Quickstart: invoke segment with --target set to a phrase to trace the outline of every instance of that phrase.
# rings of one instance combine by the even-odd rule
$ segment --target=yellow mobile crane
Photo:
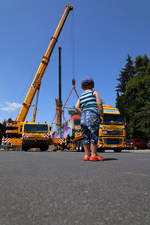
[[[61,18],[54,34],[43,57],[37,70],[31,85],[26,95],[26,96],[19,113],[15,121],[14,121],[7,123],[6,128],[6,140],[8,146],[10,145],[15,148],[22,145],[22,150],[27,150],[31,147],[40,147],[42,151],[47,149],[50,142],[49,135],[50,137],[50,128],[48,124],[43,124],[35,123],[35,119],[36,111],[37,107],[35,107],[34,114],[32,122],[25,122],[25,120],[33,100],[36,93],[37,94],[38,93],[42,80],[45,71],[49,62],[50,58],[51,55],[56,43],[60,33],[66,20],[69,13],[73,8],[71,5],[67,5]]]

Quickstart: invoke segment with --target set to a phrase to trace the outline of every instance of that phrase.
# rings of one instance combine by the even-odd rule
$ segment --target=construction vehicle
[[[111,149],[115,152],[121,152],[122,149],[125,149],[126,143],[126,136],[125,125],[118,109],[109,105],[103,105],[104,117],[104,122],[99,124],[99,133],[98,142],[97,146],[99,151],[103,152],[107,149]],[[64,135],[66,139],[66,142],[67,148],[72,149],[70,150],[75,149],[78,151],[83,151],[82,138],[83,140],[82,131],[80,124],[81,115],[77,113],[70,117],[64,125]]]
[[[69,13],[73,8],[71,5],[67,5],[61,18],[54,34],[50,41],[50,42],[46,51],[35,74],[34,78],[29,89],[27,93],[24,101],[17,117],[16,120],[11,122],[6,125],[6,137],[8,141],[8,139],[10,140],[6,143],[10,146],[10,145],[15,148],[19,147],[23,145],[25,149],[29,148],[31,147],[33,142],[38,144],[36,145],[39,146],[39,142],[43,141],[43,149],[47,147],[47,140],[45,141],[44,142],[45,138],[43,139],[43,135],[39,132],[35,132],[37,134],[33,136],[34,132],[29,133],[31,134],[29,143],[27,140],[26,133],[26,129],[29,125],[29,123],[25,121],[29,110],[35,96],[38,92],[40,88],[43,76],[49,62],[52,53],[59,36],[67,17]],[[35,108],[32,122],[30,124],[30,130],[35,130],[31,128],[34,127],[38,128],[40,124],[35,122],[36,113],[37,109],[37,105]],[[46,135],[50,135],[50,128],[48,124],[47,126],[47,130]],[[28,142],[27,147],[26,146],[27,141]]]
[[[104,121],[104,122],[99,125],[99,130],[98,149],[102,152],[103,152],[107,149],[111,149],[115,151],[113,152],[121,152],[122,149],[126,149],[125,148],[126,135],[125,124],[122,118],[118,109],[109,105],[103,105]]]
[[[50,126],[48,124],[44,124],[31,122],[25,122],[27,123],[23,123],[22,132],[22,150],[26,151],[30,149],[31,148],[40,148],[41,151],[44,151],[48,149],[49,148],[50,138]]]

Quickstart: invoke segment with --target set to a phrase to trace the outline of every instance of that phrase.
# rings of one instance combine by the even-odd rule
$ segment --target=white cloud
[[[21,107],[22,105],[18,103],[14,102],[5,102],[4,105],[0,105],[0,109],[1,111],[12,112]]]

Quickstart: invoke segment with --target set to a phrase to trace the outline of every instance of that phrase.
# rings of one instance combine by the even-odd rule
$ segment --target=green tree
[[[150,137],[150,74],[145,74],[142,72],[135,77],[129,81],[126,87],[126,90],[125,97],[129,99],[130,101],[128,102],[130,102],[126,111],[126,117],[127,119],[130,136],[134,137],[149,139]]]
[[[150,64],[150,62],[148,56],[146,55],[142,56],[137,56],[135,60],[135,66],[136,76],[147,73],[149,73],[150,66],[149,68]]]
[[[120,110],[127,124],[127,132],[129,137],[132,138],[142,138],[149,139],[150,137],[150,61],[148,57],[149,56],[143,55],[145,56],[137,56],[135,60],[135,62],[130,63],[130,67],[128,66],[129,58],[127,58],[127,64],[125,65],[125,69],[121,72],[118,79],[119,83],[116,90],[117,91],[116,104],[117,106]]]
[[[117,86],[116,85],[117,96],[116,101],[116,105],[120,110],[120,111],[124,118],[125,118],[125,113],[126,115],[125,110],[127,106],[128,108],[128,100],[125,95],[126,90],[126,86],[129,80],[133,78],[135,73],[134,64],[133,66],[133,61],[130,55],[127,56],[125,67],[121,70],[121,71],[119,75],[119,78],[117,79],[119,82]]]

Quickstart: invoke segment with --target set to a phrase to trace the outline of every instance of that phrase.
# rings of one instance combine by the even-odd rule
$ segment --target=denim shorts
[[[83,113],[82,111],[81,120],[81,126],[83,133],[83,144],[88,144],[90,143],[97,144],[98,140],[99,123],[99,117],[96,113],[89,111],[84,111]]]

